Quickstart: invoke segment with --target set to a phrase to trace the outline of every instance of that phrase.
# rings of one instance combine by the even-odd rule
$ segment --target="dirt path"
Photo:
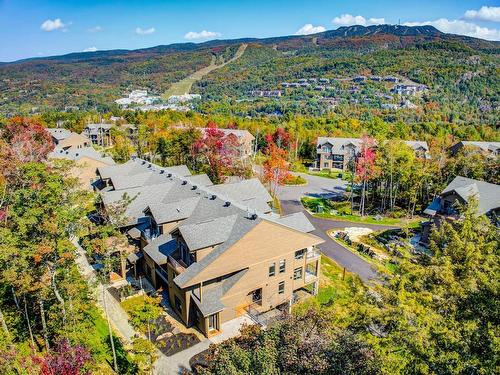
[[[170,88],[165,92],[164,97],[166,99],[173,95],[183,95],[189,93],[193,84],[197,81],[201,80],[204,76],[217,69],[221,68],[230,63],[235,61],[240,58],[243,54],[247,47],[247,44],[241,44],[233,57],[229,60],[219,65],[216,64],[216,59],[213,55],[210,65],[199,70],[182,80],[172,84]]]

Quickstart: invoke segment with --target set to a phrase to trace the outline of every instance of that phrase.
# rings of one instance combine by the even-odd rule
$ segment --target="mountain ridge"
[[[289,41],[293,40],[306,42],[313,38],[317,38],[323,40],[342,38],[358,38],[385,35],[391,35],[397,37],[410,37],[456,39],[470,43],[474,42],[478,42],[486,45],[491,44],[496,49],[500,48],[500,42],[496,41],[492,41],[455,34],[443,33],[431,25],[413,26],[383,24],[379,25],[361,26],[363,25],[343,26],[336,29],[308,35],[291,35],[268,37],[263,38],[249,37],[230,39],[215,39],[198,43],[188,42],[165,44],[149,47],[134,49],[117,49],[103,50],[92,52],[71,52],[66,54],[40,57],[32,57],[9,62],[0,62],[0,66],[16,64],[34,61],[57,60],[69,60],[73,58],[80,60],[89,60],[101,57],[108,57],[133,54],[138,53],[159,53],[182,52],[189,52],[206,48],[210,48],[245,43],[258,43],[266,45]]]

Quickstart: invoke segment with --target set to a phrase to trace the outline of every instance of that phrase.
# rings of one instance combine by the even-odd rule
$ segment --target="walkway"
[[[208,349],[211,344],[217,344],[234,337],[238,336],[240,329],[243,324],[255,324],[247,315],[242,315],[242,316],[222,324],[222,333],[213,337],[204,340],[188,349],[184,350],[169,357],[162,356],[155,364],[154,373],[161,375],[169,374],[176,375],[184,373],[191,370],[189,362],[192,357]]]
[[[93,268],[89,263],[85,254],[85,252],[76,239],[73,239],[72,242],[76,248],[77,256],[75,261],[80,272],[94,291],[97,303],[101,307],[104,312],[106,303],[107,310],[111,325],[119,334],[121,338],[130,343],[136,332],[128,322],[128,317],[118,301],[112,296],[104,285],[99,281]]]

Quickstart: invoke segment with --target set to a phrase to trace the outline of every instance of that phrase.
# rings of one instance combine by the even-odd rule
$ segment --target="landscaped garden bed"
[[[160,304],[160,298],[155,298],[144,295],[129,298],[125,300],[121,304],[129,317],[129,321],[136,330],[143,334],[165,355],[170,356],[186,349],[200,342],[200,340],[195,334],[182,332],[178,329],[168,320],[167,315]]]

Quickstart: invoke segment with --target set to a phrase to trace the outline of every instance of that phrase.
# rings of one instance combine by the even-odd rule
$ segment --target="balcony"
[[[305,284],[308,284],[317,281],[317,273],[315,273],[309,270],[306,270],[305,275]]]
[[[174,259],[174,257],[169,255],[168,257],[168,261],[176,273],[177,274],[184,272],[187,267],[183,261],[179,259],[179,260]]]
[[[306,253],[306,262],[308,262],[320,258],[321,254],[318,250],[314,249],[310,250],[309,249]]]

